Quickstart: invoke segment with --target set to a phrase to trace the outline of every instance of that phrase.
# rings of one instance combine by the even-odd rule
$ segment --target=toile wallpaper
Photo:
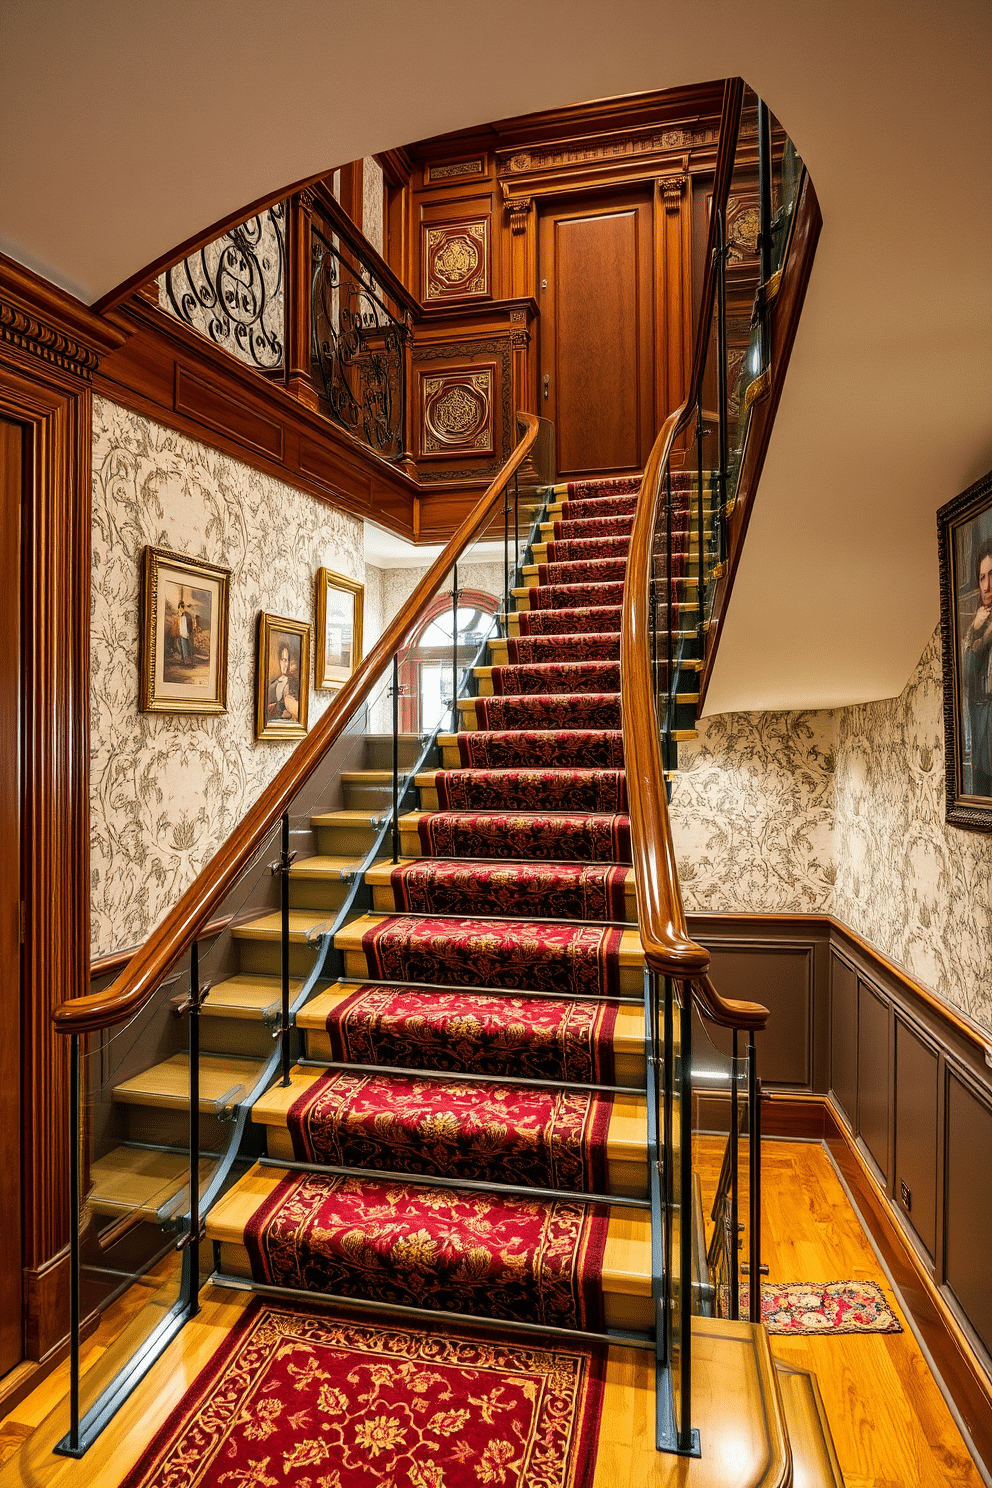
[[[91,615],[91,866],[92,954],[98,956],[143,940],[222,843],[290,753],[294,744],[253,740],[255,621],[259,609],[314,621],[314,574],[321,565],[362,581],[365,569],[362,521],[101,398],[95,398],[93,440],[93,553]],[[138,713],[139,566],[146,544],[173,548],[231,568],[228,713],[209,717]],[[330,692],[310,694],[311,725],[330,701]]]

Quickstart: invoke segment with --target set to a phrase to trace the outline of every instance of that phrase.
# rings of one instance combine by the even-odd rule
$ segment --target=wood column
[[[288,205],[285,302],[286,368],[286,385],[289,392],[311,409],[317,410],[319,401],[311,376],[311,210],[313,202],[313,192],[305,190],[291,197]]]
[[[656,417],[658,428],[683,402],[691,370],[692,346],[691,198],[687,155],[682,161],[680,170],[657,179],[655,197],[655,261],[656,345],[655,368]]]
[[[21,526],[22,637],[21,752],[22,992],[22,1089],[24,1348],[26,1360],[42,1363],[59,1349],[68,1332],[69,1151],[68,1048],[52,1028],[51,1011],[66,996],[84,995],[88,989],[89,923],[88,835],[90,530],[92,414],[90,380],[102,354],[123,344],[121,332],[72,298],[10,260],[0,257],[0,415],[22,426],[25,476]]]

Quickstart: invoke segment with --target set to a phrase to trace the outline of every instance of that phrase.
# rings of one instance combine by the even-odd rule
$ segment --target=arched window
[[[427,733],[433,730],[451,705],[454,646],[454,626],[450,597],[442,593],[435,597],[426,611],[420,628],[400,657],[401,729],[409,733]],[[499,607],[497,598],[485,592],[465,589],[461,593],[457,614],[457,654],[459,685],[492,626],[492,620]]]

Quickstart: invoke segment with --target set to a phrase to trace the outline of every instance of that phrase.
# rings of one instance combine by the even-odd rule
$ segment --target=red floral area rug
[[[529,610],[571,610],[589,606],[600,607],[619,607],[623,602],[624,581],[600,582],[530,587],[528,592]]]
[[[544,635],[616,632],[620,632],[622,611],[620,604],[608,605],[561,609],[534,609],[516,612],[520,635]]]
[[[419,1174],[585,1192],[605,1193],[607,1178],[606,1144],[613,1100],[590,1092],[334,1071],[315,1080],[288,1110],[287,1121],[297,1161],[376,1169],[397,1174]]]
[[[556,561],[538,564],[538,587],[560,584],[564,585],[623,582],[626,576],[627,560],[626,556],[562,562]]]
[[[550,729],[590,729],[616,730],[621,729],[620,694],[603,694],[589,691],[572,694],[556,694],[512,696],[482,696],[475,698],[476,727],[481,730]]]
[[[607,694],[620,692],[620,666],[617,660],[550,662],[540,664],[495,666],[490,670],[494,696],[507,696],[594,693]]]
[[[475,730],[457,735],[460,763],[468,768],[557,767],[624,769],[623,735],[621,730],[570,730],[527,730],[513,731]]]
[[[762,1321],[771,1334],[799,1336],[862,1333],[897,1333],[903,1331],[880,1286],[871,1282],[844,1281],[827,1283],[762,1284]],[[749,1304],[749,1289],[745,1285],[741,1290],[740,1314],[745,1317]]]
[[[603,1348],[577,1343],[546,1350],[492,1333],[475,1337],[470,1329],[438,1332],[255,1298],[123,1482],[122,1488],[413,1488],[534,1488],[590,1488],[594,1473],[606,1358]]]
[[[457,1073],[515,1075],[519,1077],[610,1084],[614,1081],[613,1035],[617,1014],[617,1004],[474,994],[467,992],[405,989],[393,986],[362,986],[328,1013],[326,1027],[334,1061],[364,1064],[383,1064],[405,1069],[431,1069]]]
[[[609,1206],[562,1200],[551,1202],[467,1191],[408,1186],[394,1182],[289,1172],[249,1219],[243,1235],[255,1281],[268,1285],[501,1319],[526,1320],[554,1326],[600,1330],[603,1324],[601,1275],[608,1227]]]
[[[542,636],[530,636],[508,637],[507,644],[508,661],[512,664],[525,664],[558,661],[574,662],[599,660],[618,661],[620,652],[620,631],[602,633],[582,633]]]
[[[491,859],[537,859],[545,861],[630,864],[631,860],[630,821],[626,814],[578,813],[443,813],[422,814],[418,823],[421,851],[428,856]]]
[[[626,779],[624,770],[573,769],[511,770],[462,770],[436,772],[435,782],[440,810],[561,809],[615,813],[627,811]]]
[[[625,887],[630,869],[610,864],[518,862],[504,864],[437,860],[398,865],[392,872],[393,907],[400,912],[452,915],[492,914],[530,915],[553,919],[625,921],[627,914]]]
[[[555,563],[602,559],[607,558],[628,558],[630,539],[628,535],[617,537],[565,539],[551,542],[546,545],[546,563]]]
[[[376,980],[427,983],[461,987],[476,986],[578,995],[618,994],[619,988],[619,955],[622,931],[585,925],[524,921],[399,917],[384,919],[362,935],[368,975]]]

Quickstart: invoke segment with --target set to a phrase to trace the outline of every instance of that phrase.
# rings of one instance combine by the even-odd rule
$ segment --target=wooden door
[[[20,860],[20,692],[21,688],[20,635],[20,513],[23,473],[23,435],[20,425],[0,419],[0,562],[6,575],[0,665],[0,1029],[0,1131],[0,1203],[3,1215],[3,1243],[0,1247],[0,1375],[15,1366],[22,1357],[21,1123],[20,911],[21,889]]]
[[[539,261],[541,373],[539,412],[555,421],[558,474],[563,479],[641,471],[654,438],[653,219],[651,196],[647,194],[545,204],[539,222]]]

